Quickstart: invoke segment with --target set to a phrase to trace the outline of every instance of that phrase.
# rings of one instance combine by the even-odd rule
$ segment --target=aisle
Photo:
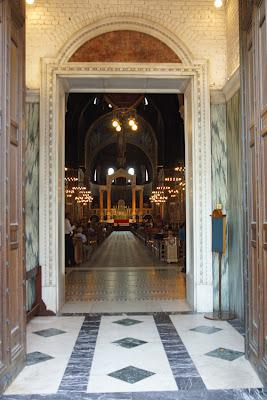
[[[109,311],[112,304],[114,311],[171,311],[173,304],[169,304],[172,301],[184,300],[186,293],[185,274],[181,273],[176,265],[169,265],[160,261],[151,252],[139,239],[134,236],[132,232],[125,231],[123,232],[113,232],[99,247],[95,252],[89,262],[68,271],[66,278],[66,303],[86,302],[92,305],[92,302],[103,302],[101,308],[93,306],[93,311],[107,311],[104,306],[107,305]],[[158,304],[155,308],[155,304],[146,305],[144,309],[142,302],[158,302],[164,301],[168,304]],[[188,307],[184,302],[178,310],[188,310]],[[130,308],[125,307],[121,308],[120,303],[130,303]],[[64,307],[64,311],[70,311],[69,308]],[[177,311],[177,302],[174,310]],[[86,312],[89,312],[89,308],[86,308]]]
[[[97,268],[101,269],[114,267],[119,268],[127,268],[162,267],[166,267],[165,263],[160,261],[158,258],[154,257],[150,250],[145,246],[143,242],[136,237],[131,231],[119,231],[117,232],[112,232],[110,236],[99,246],[93,254],[91,260],[82,266],[90,268]]]

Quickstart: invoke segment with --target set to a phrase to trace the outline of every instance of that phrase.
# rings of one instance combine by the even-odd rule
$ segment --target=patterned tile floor
[[[236,320],[232,326],[226,322],[205,320],[201,314],[155,313],[133,314],[116,315],[89,314],[85,316],[39,317],[32,320],[28,325],[28,344],[29,362],[3,396],[3,400],[159,400],[260,400],[267,399],[267,393],[244,355],[244,339],[234,326],[241,327]],[[50,331],[51,336],[35,334],[45,330]],[[221,348],[226,349],[227,357],[220,357]],[[213,357],[209,357],[208,352],[214,352]],[[58,335],[57,330],[65,332]]]
[[[258,400],[267,399],[267,394],[251,366],[244,356],[244,341],[242,325],[238,321],[228,322],[204,320],[203,315],[188,312],[188,307],[185,302],[185,276],[178,271],[177,266],[167,266],[154,259],[147,248],[130,233],[118,233],[111,235],[95,253],[91,263],[86,266],[69,271],[66,277],[67,303],[63,310],[66,314],[59,317],[41,317],[33,319],[27,326],[27,348],[28,352],[26,366],[3,396],[3,400]]]
[[[143,243],[130,232],[113,232],[101,245],[94,253],[91,260],[85,266],[69,269],[66,278],[66,302],[85,301],[132,301],[185,299],[185,275],[179,271],[178,266],[168,265],[160,261],[152,255],[151,251],[145,247]]]

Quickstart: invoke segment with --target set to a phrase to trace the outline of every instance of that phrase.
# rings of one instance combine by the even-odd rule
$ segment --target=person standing
[[[75,264],[74,255],[74,248],[72,239],[73,233],[74,228],[75,230],[75,226],[72,226],[70,220],[70,215],[68,212],[65,216],[65,266],[67,267]]]

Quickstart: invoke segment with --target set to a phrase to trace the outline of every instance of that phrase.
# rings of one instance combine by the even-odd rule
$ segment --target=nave
[[[82,310],[87,312],[92,311],[107,311],[107,307],[113,311],[186,311],[190,309],[185,300],[185,274],[180,272],[181,268],[176,264],[166,264],[155,257],[139,238],[129,231],[118,231],[111,234],[95,251],[89,261],[73,268],[68,269],[66,277],[66,303],[63,312],[69,312]]]

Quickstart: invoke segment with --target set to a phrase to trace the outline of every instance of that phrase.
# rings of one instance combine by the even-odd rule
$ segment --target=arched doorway
[[[64,158],[61,150],[64,146],[65,93],[71,91],[83,91],[114,92],[146,92],[185,93],[186,160],[187,190],[187,261],[188,265],[187,280],[187,299],[195,311],[208,311],[212,310],[213,294],[210,243],[211,176],[210,147],[209,93],[206,61],[194,63],[191,55],[177,38],[149,22],[130,18],[123,22],[115,20],[106,21],[84,29],[69,43],[64,47],[56,60],[44,60],[41,99],[41,120],[40,181],[41,190],[40,195],[40,260],[43,267],[43,297],[49,308],[58,312],[64,302],[63,233],[64,202],[62,197],[64,177]],[[162,60],[149,64],[138,61],[125,64],[111,61],[103,63],[99,61],[81,62],[68,62],[73,54],[87,41],[111,30],[116,31],[140,31],[159,40],[174,51],[180,62],[162,63]]]

